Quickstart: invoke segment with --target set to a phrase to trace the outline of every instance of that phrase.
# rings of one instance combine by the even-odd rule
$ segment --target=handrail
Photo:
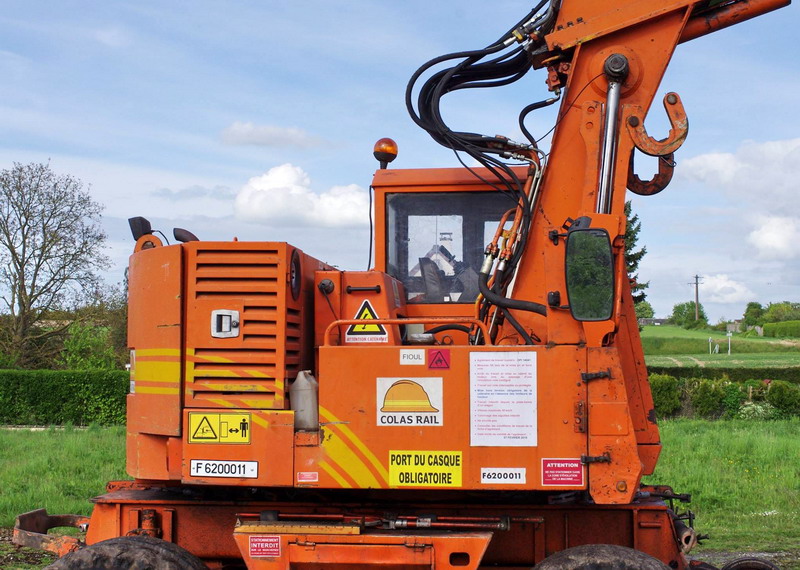
[[[410,318],[376,319],[344,319],[336,320],[329,324],[324,333],[323,340],[323,346],[330,346],[330,334],[333,329],[343,326],[356,325],[360,324],[381,325],[433,324],[437,325],[448,324],[457,324],[468,323],[476,326],[480,329],[487,344],[491,345],[488,329],[485,323],[477,319],[470,317],[414,317]]]

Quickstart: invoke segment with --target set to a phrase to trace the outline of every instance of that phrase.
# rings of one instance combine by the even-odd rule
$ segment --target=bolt
[[[619,492],[623,492],[627,491],[627,483],[624,481],[618,481],[616,484],[616,488]]]
[[[621,54],[613,54],[607,58],[604,65],[604,72],[609,80],[617,81],[621,81],[625,79],[629,72],[629,64],[627,58]]]
[[[628,120],[628,124],[632,127],[636,127],[640,124],[639,118],[635,116],[631,116]]]
[[[667,102],[672,105],[676,104],[677,102],[677,95],[673,93],[669,93],[667,97]]]

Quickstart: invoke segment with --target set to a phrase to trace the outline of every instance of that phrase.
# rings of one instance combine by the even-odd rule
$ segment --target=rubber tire
[[[569,548],[554,554],[550,556],[535,566],[535,570],[670,570],[670,567],[658,560],[642,552],[626,547],[615,545],[604,545],[586,545]]]
[[[126,570],[208,570],[206,565],[199,559],[181,547],[173,543],[154,538],[139,536],[120,537],[102,541],[69,554],[50,565],[45,569],[58,570],[87,570],[91,569]]]
[[[780,570],[780,568],[772,563],[762,559],[749,557],[747,558],[741,558],[730,562],[724,565],[721,570]]]

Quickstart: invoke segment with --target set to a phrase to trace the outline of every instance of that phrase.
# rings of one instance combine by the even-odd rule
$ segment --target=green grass
[[[690,355],[682,354],[660,355],[645,355],[646,364],[650,366],[670,366],[691,367],[696,366],[718,368],[784,368],[800,366],[800,350],[796,353],[748,353],[738,354],[734,353],[730,355],[724,354],[707,354]]]
[[[696,513],[698,531],[712,536],[703,548],[713,550],[800,551],[800,425],[800,419],[768,422],[681,420],[661,421],[661,432],[664,449],[654,474],[646,479],[650,483],[669,484],[676,492],[692,494],[691,510]]]
[[[709,337],[719,341],[727,341],[727,333],[708,329],[685,329],[681,327],[672,325],[649,325],[643,327],[640,334],[643,339],[648,338],[670,338],[699,339],[707,342]],[[782,339],[760,337],[756,335],[750,336],[746,336],[742,333],[734,333],[732,338],[734,342],[738,339],[750,342],[763,343],[780,343]],[[800,339],[785,339],[799,343]]]
[[[712,536],[703,548],[713,550],[800,551],[800,419],[768,422],[675,420],[661,422],[661,432],[664,449],[655,473],[646,479],[650,483],[668,484],[681,493],[692,493],[693,499],[690,508],[697,514],[697,529]],[[124,478],[124,428],[93,428],[82,430],[68,428],[64,430],[0,430],[0,526],[11,527],[16,514],[44,506],[52,513],[88,514],[91,507],[87,499],[103,492],[107,480]]]
[[[712,339],[712,349],[715,344],[719,344],[720,353],[727,353],[728,343],[728,338],[725,333],[707,330],[687,330],[679,327],[666,325],[658,326],[645,326],[641,332],[643,348],[646,355],[709,354],[709,339]],[[755,336],[749,336],[745,337],[739,334],[734,334],[731,338],[731,348],[732,354],[752,353],[767,353],[800,354],[800,341],[791,341],[776,339],[766,339]]]
[[[728,347],[728,338],[725,333],[707,330],[687,330],[680,327],[665,325],[657,326],[651,325],[643,328],[641,335],[646,364],[650,366],[659,366],[749,368],[784,368],[800,366],[800,341],[787,341],[735,334],[731,338],[731,354],[727,355]],[[719,344],[719,354],[709,354],[709,338],[713,339],[711,345]]]
[[[125,472],[125,427],[101,428],[93,426],[87,429],[66,428],[37,431],[0,429],[0,526],[13,526],[17,514],[44,507],[52,514],[89,514],[92,509],[88,499],[104,492],[106,483],[111,480],[128,478]]]

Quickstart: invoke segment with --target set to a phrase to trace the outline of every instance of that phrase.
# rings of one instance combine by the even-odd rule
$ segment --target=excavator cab
[[[468,173],[453,168],[440,171],[402,170],[378,170],[373,183],[376,193],[376,269],[387,273],[404,284],[407,293],[408,313],[418,316],[437,314],[474,314],[472,306],[479,294],[478,279],[487,244],[491,242],[505,213],[516,206],[514,201]]]

